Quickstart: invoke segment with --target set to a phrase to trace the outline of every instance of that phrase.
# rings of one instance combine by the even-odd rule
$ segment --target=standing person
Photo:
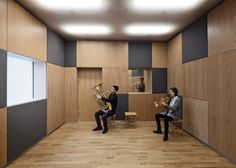
[[[102,130],[102,124],[101,126],[100,116],[102,116],[103,126],[104,127],[102,133],[103,134],[104,134],[108,132],[107,122],[107,118],[114,115],[116,110],[118,98],[117,97],[117,93],[116,95],[117,91],[118,93],[119,87],[115,85],[113,86],[112,87],[112,91],[108,98],[102,97],[99,95],[97,95],[97,98],[102,100],[102,101],[111,103],[112,109],[107,112],[105,112],[101,110],[100,110],[95,113],[95,117],[97,125],[97,127],[92,130],[95,131]]]
[[[178,96],[178,89],[174,87],[172,88],[170,88],[170,92],[169,93],[171,97],[168,103],[164,102],[164,100],[161,104],[165,107],[167,108],[167,112],[162,112],[155,115],[155,117],[157,125],[157,129],[153,131],[153,133],[162,134],[162,132],[160,122],[160,118],[164,118],[164,134],[163,141],[167,141],[168,139],[169,126],[169,122],[174,121],[172,120],[177,120],[180,116],[181,110],[180,112],[181,101],[179,97]],[[163,98],[161,99],[163,100]]]
[[[144,78],[142,77],[139,78],[140,80],[138,84],[136,84],[136,89],[140,92],[145,92],[145,87]]]

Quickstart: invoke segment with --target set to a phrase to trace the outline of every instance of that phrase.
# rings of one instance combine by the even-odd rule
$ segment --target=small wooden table
[[[135,123],[137,114],[136,112],[125,112],[125,117],[128,124],[130,125]]]

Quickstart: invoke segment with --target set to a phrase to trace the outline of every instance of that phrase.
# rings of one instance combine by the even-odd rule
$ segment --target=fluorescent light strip
[[[75,35],[80,35],[84,36],[89,35],[106,35],[112,33],[112,29],[108,26],[107,25],[93,24],[79,24],[75,25],[71,24],[73,25],[64,25],[61,27],[62,31],[63,31],[68,34]]]
[[[139,36],[157,35],[163,35],[169,33],[175,29],[175,26],[171,24],[133,24],[126,26],[123,30],[124,33],[128,35]]]
[[[35,0],[37,4],[44,8],[52,10],[63,10],[80,10],[76,12],[78,12],[82,11],[87,12],[93,12],[105,10],[108,8],[109,4],[108,0]]]
[[[128,7],[130,10],[138,12],[138,11],[145,12],[159,12],[162,10],[168,10],[168,12],[184,10],[190,10],[196,7],[206,0],[128,0],[127,3]]]

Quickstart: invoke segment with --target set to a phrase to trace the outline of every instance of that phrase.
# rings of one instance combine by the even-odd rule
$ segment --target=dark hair
[[[144,81],[144,78],[142,77],[139,78],[141,79],[139,80]]]
[[[116,85],[115,85],[112,87],[116,90],[114,91],[118,91],[119,89],[120,88]]]
[[[178,96],[178,89],[174,87],[170,88],[170,90],[172,90],[174,92],[175,96]]]

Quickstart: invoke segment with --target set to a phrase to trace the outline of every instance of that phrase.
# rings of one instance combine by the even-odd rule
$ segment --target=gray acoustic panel
[[[155,93],[167,93],[167,68],[153,68],[152,71],[152,92]]]
[[[52,30],[48,28],[47,31],[47,62],[53,64],[61,66],[64,66],[64,40],[57,34]]]
[[[18,157],[21,154],[28,148],[46,135],[47,123],[46,112],[47,108],[47,100],[40,100],[42,101],[33,102],[7,108],[7,158],[8,162],[12,161]]]
[[[0,49],[0,108],[6,107],[7,103],[7,52],[4,50]]]
[[[204,16],[198,20],[188,27],[188,28],[183,31],[182,36],[182,49],[183,51],[182,62],[185,63],[199,59],[204,58],[208,56],[208,48],[207,21],[207,16]]]
[[[128,94],[118,94],[118,102],[116,112],[116,120],[125,120],[125,112],[129,111],[128,110]]]
[[[132,70],[132,76],[144,76],[144,70],[142,69],[134,69],[136,70]]]
[[[76,41],[66,41],[64,46],[65,52],[65,56],[64,61],[65,67],[76,67]]]
[[[143,43],[139,42],[129,42],[128,47],[128,56],[129,68],[152,68],[152,43],[150,42]]]

